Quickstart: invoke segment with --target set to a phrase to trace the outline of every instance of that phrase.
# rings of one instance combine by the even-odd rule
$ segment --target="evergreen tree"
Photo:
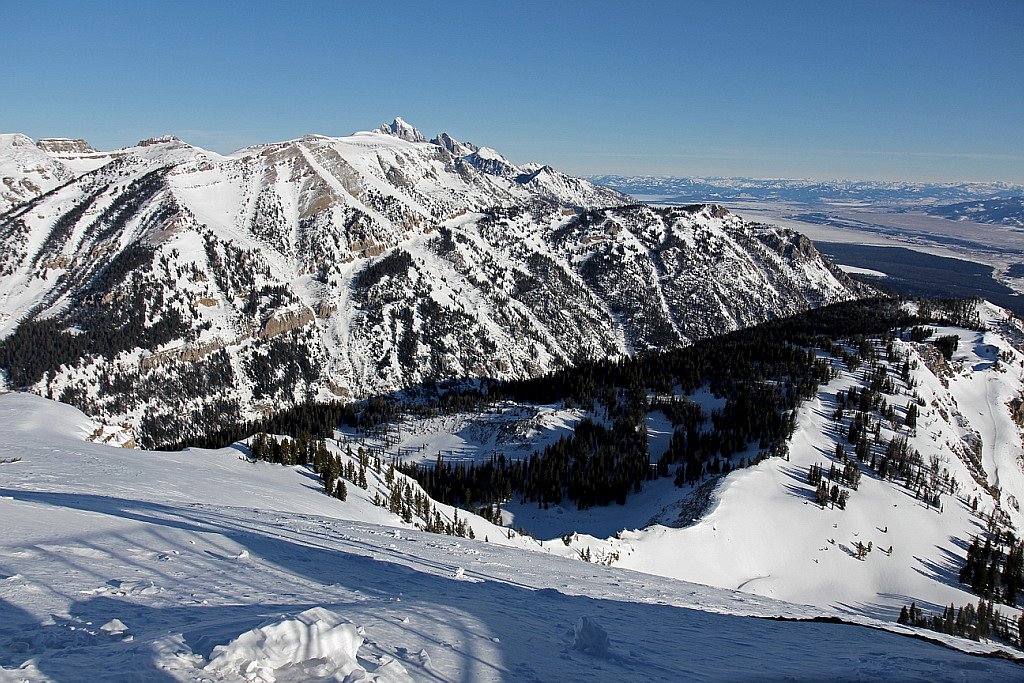
[[[908,429],[913,430],[917,428],[918,407],[916,402],[910,402],[908,405],[905,423]]]

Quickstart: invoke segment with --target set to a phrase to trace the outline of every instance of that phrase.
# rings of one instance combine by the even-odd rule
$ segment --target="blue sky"
[[[84,137],[99,148],[113,148],[166,132],[217,151],[315,133],[344,135],[401,115],[430,136],[439,131],[499,149],[516,162],[541,161],[578,174],[602,173],[934,180],[1024,180],[1024,1],[918,2],[630,2],[496,2],[231,2],[221,1],[45,2],[5,2],[0,42],[0,130],[31,135]]]

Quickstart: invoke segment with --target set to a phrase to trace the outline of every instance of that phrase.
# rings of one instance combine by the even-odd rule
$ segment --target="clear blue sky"
[[[431,135],[439,131],[497,148],[515,161],[541,161],[578,174],[600,173],[1024,181],[1024,0],[785,2],[496,1],[272,2],[183,1],[11,2],[0,11],[0,130],[43,136],[85,137],[99,148],[113,148],[166,132],[217,151],[315,133],[339,135],[370,128],[399,114]]]

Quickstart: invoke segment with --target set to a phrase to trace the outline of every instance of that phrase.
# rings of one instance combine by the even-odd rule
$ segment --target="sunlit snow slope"
[[[892,340],[891,353],[878,338],[864,344],[865,358],[854,368],[841,358],[823,354],[839,373],[800,408],[786,458],[768,458],[755,465],[677,488],[670,477],[648,481],[623,504],[580,509],[571,501],[540,505],[517,495],[502,503],[505,523],[544,539],[544,548],[571,556],[586,553],[597,562],[892,621],[912,602],[936,616],[948,605],[976,604],[979,596],[958,580],[972,538],[986,539],[991,520],[1018,536],[1023,523],[1019,502],[1024,498],[1024,444],[1014,415],[1020,416],[1024,386],[1021,321],[1000,308],[982,302],[975,307],[982,330],[936,325],[928,340],[912,341],[908,332]],[[573,407],[506,403],[486,412],[408,418],[387,432],[391,447],[374,437],[368,443],[429,467],[440,452],[448,462],[487,462],[495,453],[516,461],[570,434],[582,417],[600,421],[603,415]],[[888,385],[878,398],[892,408],[890,419],[873,410],[879,437],[869,439],[869,458],[860,461],[847,436],[854,412],[849,406],[838,416],[838,396],[882,380]],[[920,458],[924,481],[908,487],[904,476],[881,478],[875,466],[886,455],[888,443],[903,437]],[[660,410],[646,414],[647,441],[652,465],[666,452],[673,427]],[[846,491],[847,506],[818,505],[807,474],[813,465],[822,466],[825,482]],[[701,406],[707,416],[722,409],[727,399],[712,395],[707,386],[684,397]],[[839,471],[849,464],[861,474],[858,487],[827,477],[832,465]],[[956,337],[958,347],[947,363],[933,342],[940,337]],[[731,454],[731,466],[756,459],[760,447],[752,442],[746,451]],[[1016,625],[1020,609],[999,603],[996,607]],[[905,424],[911,403],[917,407],[916,427]],[[940,492],[938,501],[922,499],[921,488]],[[857,558],[858,542],[872,549]],[[842,446],[846,460],[836,456],[836,445]]]
[[[837,442],[851,449],[834,418],[837,391],[864,384],[869,368],[843,373],[801,409],[788,460],[769,459],[751,468],[729,474],[717,489],[709,513],[696,524],[680,529],[658,526],[626,534],[612,544],[623,550],[620,565],[759,594],[894,619],[901,607],[915,600],[940,613],[943,605],[976,602],[978,597],[957,582],[969,540],[982,532],[999,494],[1001,511],[1015,528],[1022,528],[1019,502],[1024,493],[1020,430],[1011,418],[1009,404],[1021,393],[1021,355],[1007,337],[1020,331],[1009,324],[1004,310],[982,305],[987,332],[939,327],[935,336],[954,334],[961,340],[951,363],[941,363],[933,347],[898,341],[896,350],[918,366],[911,376],[923,401],[917,426],[908,440],[928,464],[934,456],[938,473],[945,472],[959,484],[956,496],[943,496],[941,511],[915,498],[913,492],[895,482],[865,473],[845,509],[817,507],[807,473],[813,463],[829,469]],[[885,397],[903,416],[911,397],[897,379],[897,391]],[[982,444],[982,469],[971,466],[972,445],[978,435]],[[873,549],[862,561],[854,556],[856,542],[871,543]],[[881,436],[888,439],[905,430],[884,423]],[[980,502],[976,513],[966,501],[976,496]],[[1009,354],[1010,362],[995,362],[1000,352]]]
[[[21,460],[0,465],[0,680],[304,680],[366,676],[380,680],[645,680],[789,678],[944,680],[1008,680],[1021,677],[1020,664],[981,657],[864,626],[764,620],[752,616],[813,617],[824,611],[613,568],[600,567],[529,550],[413,531],[356,495],[343,503],[320,494],[317,481],[303,469],[250,463],[235,448],[215,452],[147,453],[87,442],[97,426],[72,408],[22,394],[0,396],[0,456]],[[957,641],[956,646],[982,652],[987,646]]]

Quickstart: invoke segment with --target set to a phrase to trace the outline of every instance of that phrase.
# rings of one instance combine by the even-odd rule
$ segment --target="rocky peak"
[[[384,123],[373,132],[376,132],[391,135],[410,142],[427,142],[425,136],[416,128],[404,120],[400,117],[396,117],[391,124]]]
[[[466,160],[473,166],[484,173],[491,175],[512,178],[520,176],[522,171],[497,151],[488,147],[480,147],[472,153],[466,156]]]
[[[159,145],[163,144],[186,145],[181,139],[173,135],[163,135],[139,141],[137,144],[138,147],[145,147]]]
[[[453,138],[447,133],[441,133],[429,142],[445,148],[454,156],[459,157],[468,155],[477,151],[478,147],[468,142],[461,142]]]

